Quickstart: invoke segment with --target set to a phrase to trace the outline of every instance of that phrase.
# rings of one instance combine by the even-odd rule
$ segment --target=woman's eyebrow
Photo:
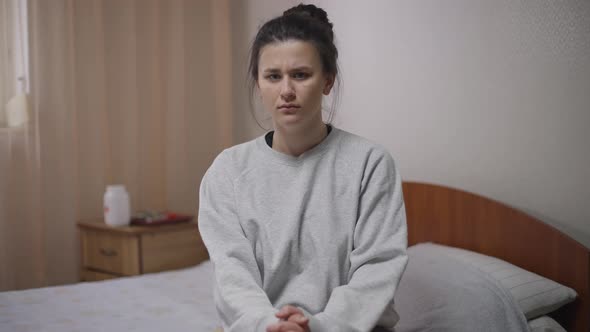
[[[300,66],[293,68],[289,69],[289,72],[308,71],[312,71],[312,67],[308,66]],[[263,71],[263,73],[276,73],[280,72],[280,70],[276,68],[272,68],[272,67],[270,68],[265,68]]]
[[[294,68],[293,68],[289,70],[290,72],[301,71],[311,71],[312,69],[312,67],[308,66],[299,66]]]
[[[276,68],[265,68],[263,71],[263,73],[275,73],[280,72],[280,70]]]

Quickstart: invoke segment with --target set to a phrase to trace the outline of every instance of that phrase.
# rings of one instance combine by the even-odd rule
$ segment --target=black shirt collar
[[[270,131],[265,135],[265,139],[268,146],[272,148],[273,138],[274,135],[274,131]],[[328,135],[329,135],[333,127],[328,124],[326,124],[326,126],[328,131]]]

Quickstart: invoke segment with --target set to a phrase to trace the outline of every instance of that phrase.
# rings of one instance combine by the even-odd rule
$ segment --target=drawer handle
[[[115,256],[117,255],[117,251],[112,249],[108,249],[100,248],[100,252],[102,255],[112,257],[110,256]]]

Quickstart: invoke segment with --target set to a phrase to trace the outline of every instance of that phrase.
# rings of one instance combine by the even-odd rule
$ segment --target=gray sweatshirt
[[[310,319],[311,332],[334,331],[371,331],[376,325],[392,328],[398,320],[393,304],[394,293],[407,263],[407,230],[400,176],[393,159],[384,147],[334,126],[328,136],[319,144],[297,157],[291,156],[272,149],[262,136],[222,151],[208,169],[201,182],[198,220],[200,232],[215,268],[215,303],[225,332],[265,331],[267,326],[278,321],[274,314],[284,305],[291,304],[301,309]]]

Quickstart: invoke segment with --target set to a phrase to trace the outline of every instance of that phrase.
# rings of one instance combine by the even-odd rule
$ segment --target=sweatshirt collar
[[[300,165],[305,161],[316,157],[324,153],[330,145],[332,145],[336,140],[340,133],[341,130],[331,125],[332,129],[329,133],[320,143],[296,157],[296,156],[289,155],[275,150],[267,144],[265,136],[271,131],[269,131],[256,139],[257,150],[264,154],[265,159],[292,166],[296,166]]]

